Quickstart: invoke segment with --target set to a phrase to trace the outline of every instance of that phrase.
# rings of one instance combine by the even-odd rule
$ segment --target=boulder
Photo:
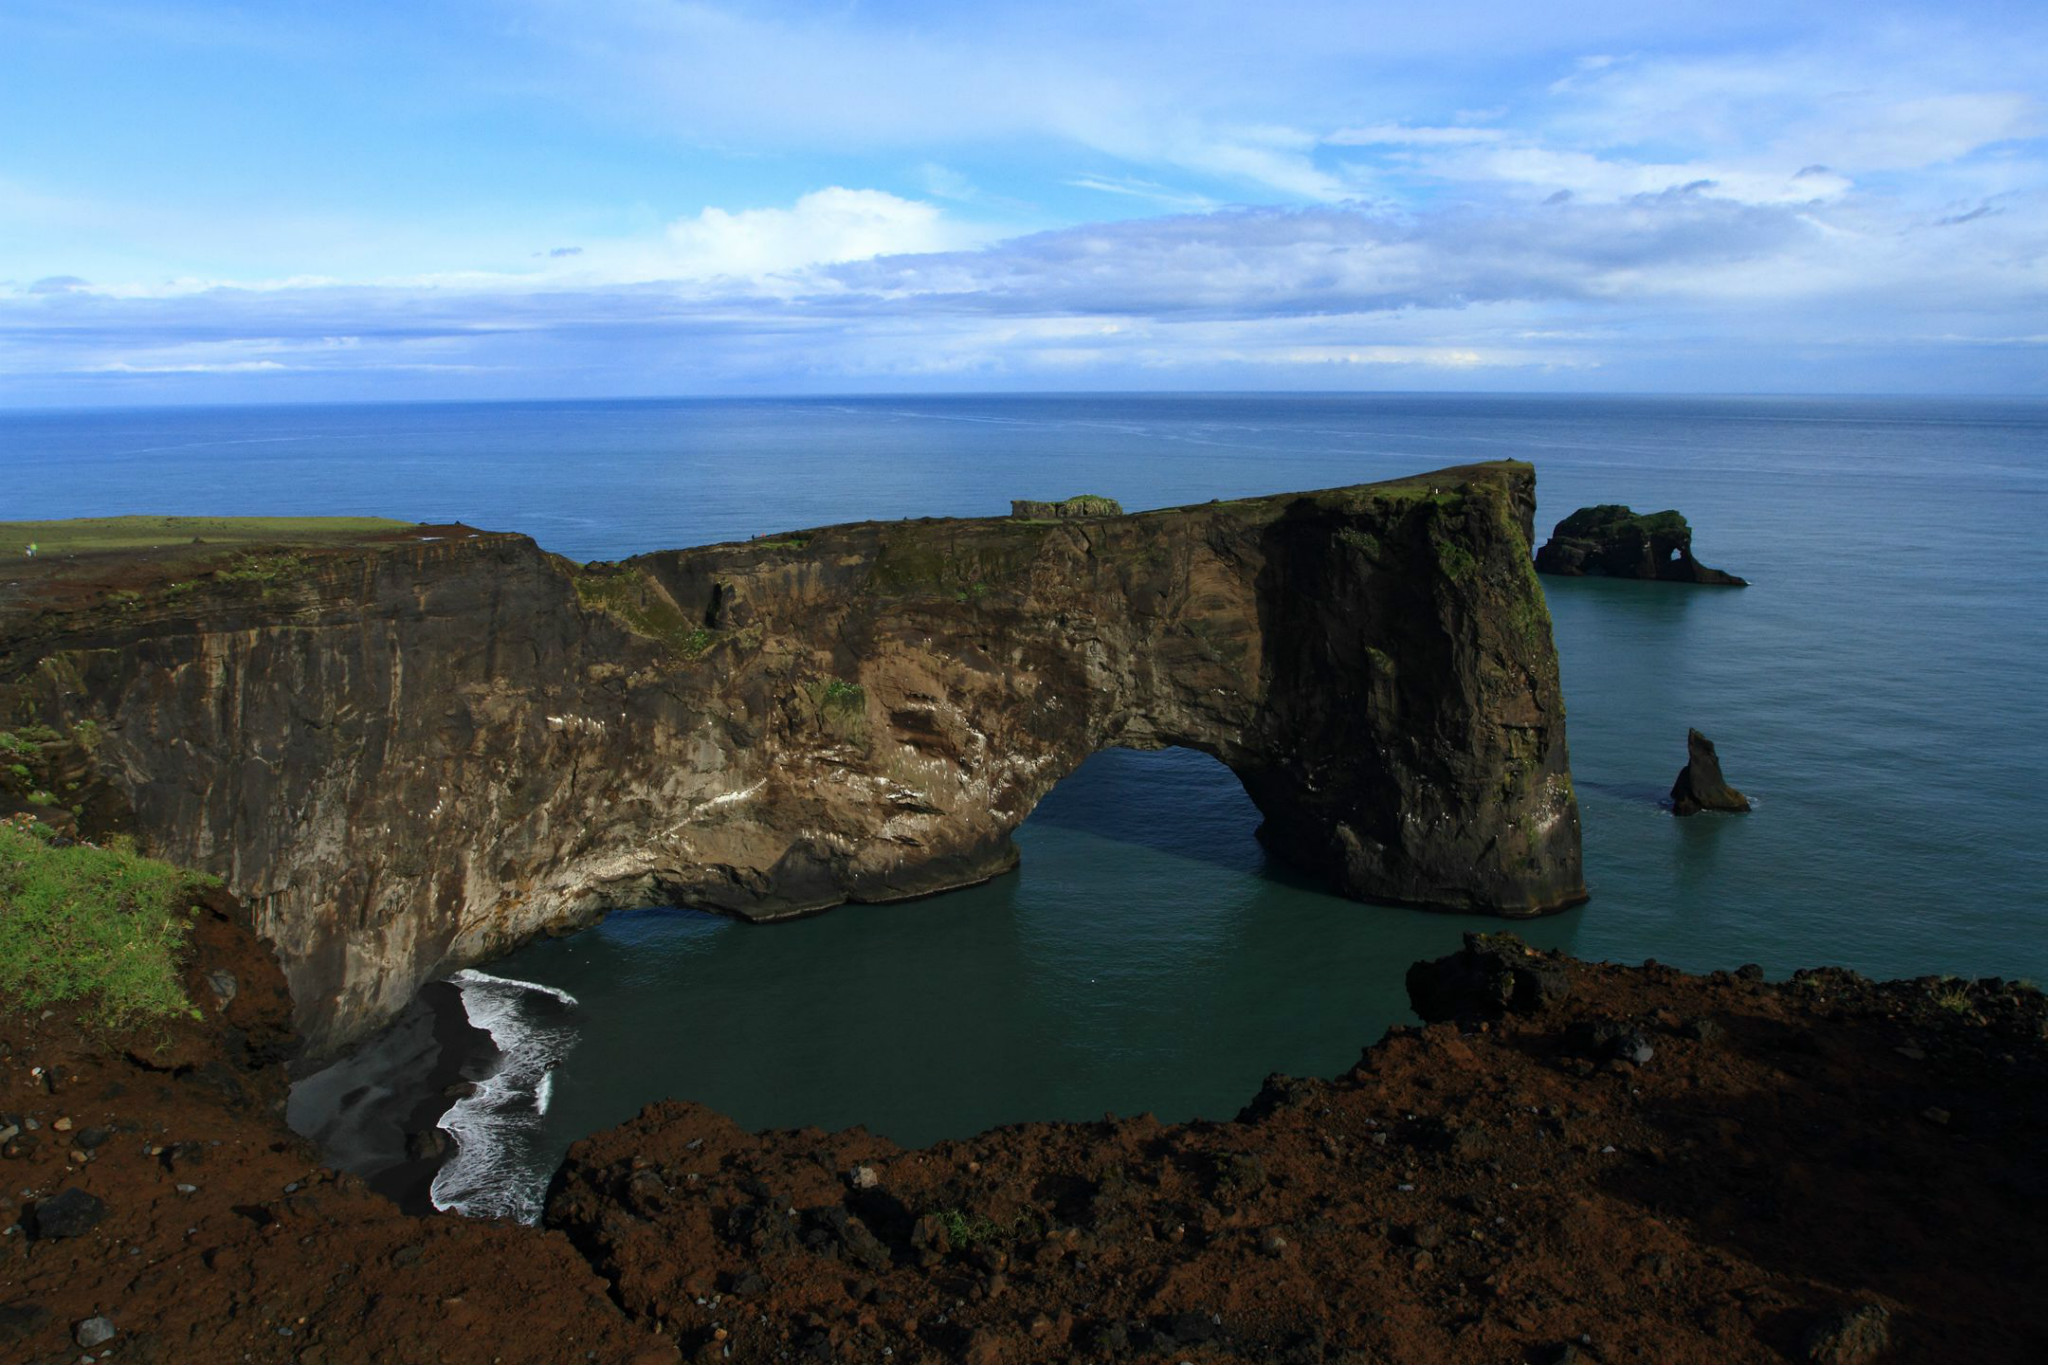
[[[1557,524],[1549,541],[1536,553],[1537,572],[1557,576],[1602,576],[1723,586],[1748,586],[1745,579],[1699,563],[1692,555],[1692,531],[1685,517],[1674,509],[1639,515],[1626,506],[1610,504],[1581,508]]]
[[[95,1228],[106,1214],[106,1206],[102,1200],[78,1188],[67,1188],[51,1198],[40,1201],[34,1209],[35,1234],[38,1238],[49,1239],[81,1236]]]
[[[1806,1359],[1820,1365],[1868,1365],[1886,1352],[1890,1345],[1890,1313],[1880,1305],[1867,1304],[1828,1315],[1810,1328],[1803,1342]]]
[[[1752,809],[1748,798],[1725,782],[1713,742],[1696,729],[1688,729],[1688,762],[1678,775],[1671,792],[1674,813],[1683,816],[1707,810],[1741,813]]]
[[[1508,933],[1486,934],[1467,932],[1460,952],[1436,960],[1412,965],[1405,978],[1412,1009],[1426,1021],[1497,1019],[1509,1013],[1535,1015],[1566,997],[1570,982],[1563,967],[1534,953],[1518,936]]]

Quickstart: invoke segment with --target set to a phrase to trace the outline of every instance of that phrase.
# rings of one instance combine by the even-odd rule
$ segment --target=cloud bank
[[[1252,25],[1225,4],[815,7],[670,0],[520,0],[502,7],[366,5],[345,24],[314,14],[221,16],[134,1],[156,24],[127,57],[133,87],[83,90],[138,144],[151,116],[167,125],[159,169],[78,117],[74,142],[37,163],[32,146],[0,151],[0,404],[1012,387],[1457,387],[2042,391],[2048,387],[2048,94],[2034,53],[2048,45],[2048,20],[2000,5],[1765,6],[1580,4],[1552,14],[1476,3],[1366,19],[1353,4],[1281,4]],[[0,19],[0,39],[21,54],[20,112],[48,111],[88,45],[123,41],[86,4]],[[217,129],[191,72],[280,81],[278,160],[251,134],[223,156],[180,124]],[[302,148],[339,122],[347,155],[312,163]]]

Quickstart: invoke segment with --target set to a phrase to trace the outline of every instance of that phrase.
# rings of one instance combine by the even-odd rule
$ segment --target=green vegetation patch
[[[866,695],[863,686],[836,678],[807,684],[804,690],[821,728],[830,734],[850,742],[859,743],[865,739],[867,731]]]
[[[1440,568],[1444,575],[1454,581],[1460,581],[1470,576],[1477,567],[1477,560],[1464,546],[1446,538],[1435,542],[1436,557]]]
[[[938,1211],[934,1215],[944,1230],[949,1244],[956,1250],[967,1250],[979,1243],[992,1242],[1001,1237],[1002,1229],[987,1217],[970,1216],[957,1207]]]
[[[1062,519],[1080,517],[1122,516],[1123,510],[1118,500],[1101,495],[1083,494],[1056,501],[1012,500],[1012,518],[1031,520]]]
[[[296,578],[304,570],[307,561],[303,555],[288,550],[268,553],[238,553],[228,565],[216,571],[218,581],[233,583],[250,583],[266,589]]]
[[[190,927],[188,908],[194,891],[214,881],[122,848],[54,847],[47,827],[0,822],[0,999],[19,1009],[39,1009],[66,1002],[86,1002],[90,1020],[112,1031],[197,1013],[179,983],[179,967]]]
[[[580,602],[587,608],[602,610],[615,617],[634,632],[663,644],[677,657],[688,660],[700,657],[716,643],[717,632],[684,613],[648,576],[635,569],[604,571],[572,569],[571,577]]]
[[[189,547],[195,539],[210,544],[343,544],[413,528],[414,524],[394,519],[363,517],[221,517],[123,516],[46,521],[0,521],[0,553],[22,555],[33,542],[39,555],[74,554],[102,551]]]

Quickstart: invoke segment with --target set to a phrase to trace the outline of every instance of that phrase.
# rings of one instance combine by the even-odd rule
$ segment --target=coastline
[[[296,1133],[318,1144],[332,1165],[361,1177],[369,1187],[414,1216],[434,1213],[430,1187],[455,1150],[452,1135],[438,1126],[466,1087],[493,1073],[503,1061],[489,1033],[470,1024],[457,984],[441,979],[426,983],[396,1022],[360,1048],[294,1085],[288,1116]],[[425,1145],[415,1139],[434,1134]]]
[[[751,1133],[703,1106],[668,1100],[571,1148],[537,1228],[501,1218],[413,1217],[280,1126],[291,1007],[274,962],[224,898],[185,972],[194,993],[228,963],[243,987],[223,1013],[175,1023],[158,1047],[109,1048],[76,1012],[0,1012],[0,1078],[14,1095],[0,1259],[0,1341],[30,1359],[69,1358],[72,1326],[106,1315],[132,1359],[622,1361],[834,1359],[1001,1365],[1069,1358],[1130,1362],[1599,1359],[1687,1362],[2033,1360],[2048,1323],[2038,1275],[2048,1260],[2048,1191],[2036,1159],[2048,1136],[2048,1000],[2026,984],[1930,978],[1879,983],[1833,968],[1770,983],[1756,973],[1591,964],[1490,936],[1485,951],[1536,982],[1457,1021],[1394,1029],[1331,1080],[1273,1077],[1232,1122],[1022,1123],[910,1150],[859,1129]],[[404,1041],[424,1077],[459,1075],[469,1042],[443,1001],[421,1006]]]
[[[430,1189],[440,1170],[455,1153],[453,1136],[438,1126],[465,1089],[494,1072],[504,1061],[490,1034],[469,1022],[459,986],[444,979],[423,985],[419,995],[432,1014],[436,1051],[431,1069],[420,1081],[418,1102],[408,1114],[404,1127],[406,1134],[438,1134],[440,1150],[418,1156],[406,1149],[399,1161],[368,1179],[372,1189],[389,1197],[408,1213],[423,1214],[435,1212]]]

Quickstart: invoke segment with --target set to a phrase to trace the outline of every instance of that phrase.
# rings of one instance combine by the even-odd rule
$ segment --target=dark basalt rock
[[[107,1212],[106,1204],[96,1197],[74,1186],[36,1204],[34,1212],[34,1229],[37,1239],[56,1239],[83,1236],[99,1224]]]
[[[1498,1019],[1509,1013],[1538,1014],[1564,998],[1569,993],[1569,979],[1563,967],[1534,953],[1517,935],[1507,933],[1487,934],[1466,933],[1461,951],[1437,960],[1412,964],[1405,977],[1412,1009],[1427,1022]]]
[[[1678,775],[1670,794],[1675,814],[1683,816],[1706,810],[1740,813],[1752,809],[1748,798],[1725,782],[1713,742],[1695,729],[1688,729],[1688,762]]]
[[[1556,525],[1550,540],[1536,553],[1537,572],[1560,576],[1593,575],[1722,586],[1748,586],[1745,579],[1701,564],[1691,554],[1692,531],[1684,517],[1675,509],[1640,515],[1623,505],[1600,505],[1579,509]]]
[[[1193,747],[1228,765],[1262,813],[1266,848],[1352,897],[1520,917],[1584,900],[1578,819],[1550,621],[1530,557],[1534,470],[1505,461],[1370,485],[1120,515],[871,521],[584,566],[545,553],[526,537],[420,527],[359,544],[291,547],[260,580],[218,561],[128,555],[20,570],[0,588],[0,712],[97,737],[76,759],[80,799],[103,799],[152,853],[224,877],[277,948],[312,1053],[329,1053],[399,1012],[423,982],[622,907],[667,903],[764,920],[969,886],[1016,866],[1011,834],[1053,785],[1103,747]]]

